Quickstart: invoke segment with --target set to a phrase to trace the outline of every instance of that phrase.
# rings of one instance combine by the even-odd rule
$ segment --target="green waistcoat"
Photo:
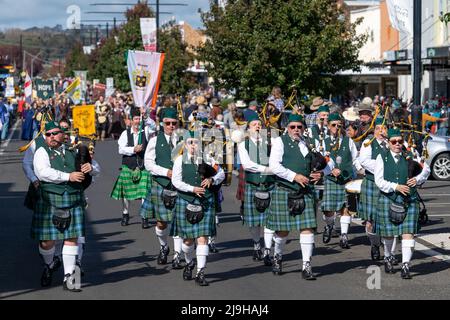
[[[42,135],[38,135],[40,136],[35,139],[35,151],[36,151],[41,147],[42,147],[46,146],[45,140],[43,136]]]
[[[201,186],[202,178],[198,172],[198,168],[196,164],[191,163],[187,160],[187,156],[183,153],[182,176],[182,181],[192,186],[199,187]],[[180,197],[189,202],[192,203],[196,198],[199,199],[194,193],[189,192],[185,192],[179,191],[178,193]],[[207,189],[204,197],[207,198],[211,197],[211,192]]]
[[[331,137],[326,138],[325,141],[326,150],[330,152],[330,156],[333,160],[335,164],[335,167],[341,170],[341,175],[339,178],[329,175],[326,178],[339,184],[345,184],[352,177],[353,169],[353,164],[352,155],[350,150],[349,139],[348,137],[344,136],[338,150],[334,151],[332,150],[334,145],[331,140]],[[339,155],[342,160],[340,165],[337,164],[336,159]]]
[[[171,157],[172,151],[169,144],[166,139],[163,131],[160,131],[157,136],[156,147],[155,149],[156,157],[155,161],[157,165],[170,170],[173,168],[173,162]],[[170,178],[163,176],[153,176],[157,183],[164,187],[168,187],[171,182]]]
[[[260,149],[256,145],[250,138],[245,141],[245,147],[249,155],[250,160],[258,164],[268,166],[268,151],[266,141],[262,141]],[[245,177],[247,182],[257,185],[262,184],[270,184],[274,183],[275,179],[275,175],[268,175],[261,173],[256,173],[245,171]]]
[[[50,164],[53,169],[67,173],[71,173],[76,171],[75,162],[75,153],[66,149],[65,151],[65,155],[59,155],[45,144],[44,148],[48,154],[50,160]],[[70,194],[75,194],[81,192],[83,189],[81,183],[70,182],[70,181],[58,184],[54,183],[49,183],[42,181],[41,183],[42,187],[42,191],[47,192],[54,193],[62,195],[66,191]]]
[[[305,158],[299,148],[298,142],[294,141],[287,134],[280,137],[283,141],[284,151],[282,161],[282,166],[298,174],[301,174],[307,177],[311,174],[311,155],[309,152]],[[277,178],[278,182],[285,187],[296,191],[300,190],[300,185],[294,181],[295,182],[290,182],[281,178]]]
[[[383,157],[384,165],[384,180],[402,185],[406,185],[408,178],[408,162],[402,155],[399,160],[396,164],[391,152],[386,152]],[[398,197],[406,198],[400,192],[395,191],[390,193],[386,193],[382,192],[382,194],[394,201]],[[416,188],[410,188],[410,196],[405,199],[411,201],[416,199]]]
[[[387,150],[381,147],[381,146],[376,139],[374,139],[371,144],[372,153],[371,158],[372,160],[376,160],[379,154],[384,155],[386,151]],[[374,181],[374,175],[371,173],[367,171],[366,172],[366,178],[369,180]]]

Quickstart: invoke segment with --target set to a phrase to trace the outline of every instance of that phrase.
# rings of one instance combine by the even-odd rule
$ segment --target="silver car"
[[[446,136],[442,136],[430,135],[427,148],[429,155],[427,162],[430,166],[432,176],[437,180],[450,180],[450,137]]]

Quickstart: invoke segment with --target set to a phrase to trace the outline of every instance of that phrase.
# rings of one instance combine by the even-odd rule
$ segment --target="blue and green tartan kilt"
[[[245,184],[244,201],[244,225],[248,227],[266,226],[267,218],[270,213],[270,207],[266,209],[264,213],[260,213],[256,208],[254,201],[254,195],[258,189],[256,186],[249,183]]]
[[[173,214],[171,210],[167,210],[161,197],[163,190],[164,190],[162,186],[157,183],[156,180],[152,179],[151,198],[151,202],[153,206],[153,209],[155,213],[155,217],[157,221],[166,222],[171,223],[173,219]],[[177,201],[178,202],[179,201],[179,197],[178,196]]]
[[[377,211],[378,201],[380,194],[379,190],[374,181],[365,178],[362,183],[361,190],[360,199],[358,209],[358,217],[365,221],[369,221],[376,224]]]
[[[140,215],[143,219],[144,218],[150,219],[155,218],[155,213],[153,204],[151,200],[152,190],[151,186],[148,190],[147,195],[142,204],[140,210]]]
[[[145,199],[150,186],[151,181],[149,172],[146,170],[141,170],[141,177],[139,182],[135,183],[132,179],[132,175],[133,171],[126,166],[123,165],[119,176],[115,184],[110,196],[114,199],[118,200],[123,199],[132,200]]]
[[[324,184],[324,191],[321,206],[322,211],[332,211],[330,212],[338,211],[345,207],[347,202],[346,199],[346,194],[345,185],[340,185],[328,179],[325,179]]]
[[[67,192],[62,195],[51,193],[47,193],[50,203],[42,199],[42,197],[38,200],[33,214],[31,230],[31,238],[42,241],[51,240],[60,240],[76,238],[85,235],[85,206],[86,204],[84,194],[83,192],[76,194],[68,194]],[[71,222],[69,228],[63,233],[62,233],[56,229],[52,222],[52,216],[55,209],[49,204],[51,203],[56,207],[61,209],[70,208],[71,218]],[[76,207],[72,205],[76,203]]]
[[[194,239],[198,238],[202,236],[216,236],[215,211],[214,201],[212,197],[209,200],[208,210],[204,212],[204,216],[202,220],[198,223],[193,225],[188,222],[185,216],[185,210],[189,202],[180,197],[178,197],[173,220],[171,227],[170,236],[178,236],[184,239]]]
[[[313,229],[317,228],[317,224],[315,210],[314,194],[305,195],[305,209],[303,213],[294,217],[289,214],[288,205],[288,195],[291,191],[278,185],[277,184],[271,194],[271,199],[270,212],[267,219],[267,223],[266,227],[272,230],[279,231],[291,231],[307,229]]]
[[[383,237],[389,237],[398,236],[404,234],[417,234],[418,230],[419,207],[419,203],[417,201],[410,203],[408,208],[407,215],[404,221],[400,224],[396,226],[389,221],[389,207],[392,200],[381,194],[378,200],[377,212],[376,225],[376,233]]]

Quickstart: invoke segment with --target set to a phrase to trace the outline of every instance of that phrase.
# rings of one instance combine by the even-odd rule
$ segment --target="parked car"
[[[450,181],[450,137],[446,136],[442,136],[430,135],[427,148],[429,155],[427,162],[430,166],[431,170],[431,174],[434,179],[444,181]]]

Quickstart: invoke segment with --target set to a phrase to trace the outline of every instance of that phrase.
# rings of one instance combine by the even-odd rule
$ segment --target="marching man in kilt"
[[[132,127],[122,132],[118,142],[118,150],[122,157],[122,162],[121,171],[119,176],[111,193],[112,198],[118,200],[122,200],[123,210],[121,225],[126,227],[129,223],[129,200],[142,200],[146,198],[147,192],[150,186],[150,177],[148,172],[144,168],[144,161],[145,149],[148,142],[149,132],[146,126],[144,130],[139,107],[131,109],[132,123]]]
[[[85,174],[92,174],[92,166],[88,163],[82,165],[80,173],[75,170],[75,152],[67,149],[63,146],[65,135],[57,122],[48,122],[45,127],[45,144],[36,151],[33,163],[35,173],[40,182],[41,195],[36,205],[33,216],[31,233],[33,238],[40,241],[39,252],[45,263],[44,272],[41,279],[41,284],[48,287],[51,283],[52,273],[50,265],[53,261],[56,240],[64,240],[64,245],[62,253],[65,278],[64,276],[63,289],[76,292],[80,291],[79,284],[75,283],[75,272],[76,258],[78,254],[77,238],[85,235],[85,198],[81,182],[85,179]]]
[[[195,266],[193,258],[194,246],[195,239],[197,239],[196,258],[197,256],[197,273],[194,281],[201,286],[208,286],[209,284],[205,277],[205,271],[207,258],[209,254],[208,237],[216,235],[215,212],[214,196],[210,190],[212,186],[221,184],[225,178],[225,174],[220,166],[216,166],[213,159],[211,163],[207,162],[203,163],[202,154],[199,146],[200,140],[196,137],[194,132],[190,131],[188,140],[186,139],[185,149],[182,156],[176,158],[173,168],[172,183],[178,191],[178,197],[175,211],[175,215],[171,231],[171,235],[177,235],[183,239],[182,249],[185,255],[186,263],[183,274],[183,280],[192,280],[192,272]],[[198,170],[206,164],[210,170]],[[213,173],[205,174],[208,171]]]
[[[325,140],[325,149],[335,163],[335,167],[330,174],[325,177],[324,195],[321,207],[324,214],[323,218],[326,223],[323,235],[323,242],[328,244],[331,239],[332,231],[334,226],[335,212],[340,212],[341,217],[340,222],[341,228],[340,245],[342,248],[349,249],[348,238],[347,234],[351,223],[351,216],[346,207],[347,206],[345,184],[352,179],[353,171],[353,165],[358,172],[362,167],[358,159],[358,151],[352,139],[341,134],[342,122],[341,117],[337,112],[329,115],[328,122],[329,135]]]
[[[375,183],[374,173],[376,160],[379,154],[383,154],[388,151],[385,137],[387,133],[383,118],[378,118],[375,120],[374,139],[366,139],[361,147],[359,159],[362,166],[365,170],[365,176],[361,188],[361,196],[358,211],[358,215],[365,223],[366,233],[371,244],[371,256],[372,260],[381,260],[380,249],[381,241],[375,230],[376,223],[378,199],[380,195],[379,190]]]
[[[260,136],[260,131],[262,126],[261,121],[256,113],[251,115],[247,118],[249,138],[239,144],[238,149],[240,161],[245,171],[245,175],[244,210],[244,224],[249,228],[254,244],[254,249],[253,260],[264,260],[264,263],[267,267],[272,265],[270,254],[273,239],[274,231],[267,228],[264,228],[264,240],[265,244],[264,255],[262,255],[260,242],[261,234],[261,227],[265,227],[267,218],[269,214],[270,196],[270,192],[274,187],[275,177],[268,166],[270,151],[269,144],[266,137]],[[258,195],[267,195],[268,199],[254,198],[258,191]]]
[[[330,108],[326,105],[323,105],[318,108],[317,113],[316,123],[309,131],[309,133],[310,137],[315,139],[316,140],[320,140],[320,136],[323,131],[323,139],[324,139],[328,136],[329,132],[327,125],[330,112]]]
[[[151,139],[145,153],[145,167],[152,173],[151,198],[151,203],[154,209],[157,222],[155,229],[156,235],[160,244],[160,252],[157,261],[158,264],[166,264],[168,255],[170,251],[168,243],[169,225],[173,219],[173,211],[177,197],[176,192],[171,182],[173,165],[172,154],[178,141],[175,132],[179,125],[177,111],[173,108],[163,108],[160,114],[163,127],[156,136]],[[173,269],[182,269],[181,262],[182,240],[179,236],[174,236],[174,257],[172,263]]]
[[[389,149],[391,150],[377,156],[374,170],[375,182],[380,191],[380,195],[377,208],[378,215],[376,219],[376,228],[377,234],[383,238],[385,249],[385,269],[386,273],[395,273],[392,261],[391,249],[395,236],[402,236],[402,262],[401,277],[404,279],[411,279],[410,270],[410,263],[415,245],[414,235],[418,232],[419,204],[416,187],[426,182],[430,173],[430,167],[425,163],[419,175],[411,178],[412,173],[409,170],[408,161],[402,151],[404,144],[403,138],[399,129],[388,129]]]
[[[307,280],[316,280],[310,264],[314,245],[314,231],[317,227],[315,212],[315,202],[314,189],[311,185],[322,177],[322,172],[311,172],[311,159],[312,155],[303,137],[306,125],[301,115],[291,114],[288,119],[287,133],[273,140],[272,148],[269,163],[270,168],[277,177],[277,183],[272,193],[272,199],[270,207],[270,213],[266,227],[275,231],[274,241],[275,245],[273,267],[273,273],[278,275],[282,274],[282,255],[289,231],[300,230],[300,242],[303,260],[302,277]],[[326,174],[331,171],[333,164],[331,160],[324,170]]]

